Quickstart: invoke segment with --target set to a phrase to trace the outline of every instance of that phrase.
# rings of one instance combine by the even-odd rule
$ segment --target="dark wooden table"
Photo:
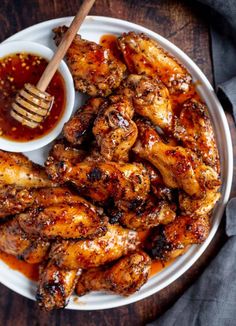
[[[84,312],[67,310],[48,313],[40,311],[35,302],[26,299],[8,289],[1,284],[0,289],[0,325],[9,326],[59,325],[64,326],[91,325],[132,325],[139,326],[153,320],[165,312],[198,277],[220,249],[226,239],[224,232],[224,221],[223,221],[214,239],[200,259],[181,277],[172,284],[158,293],[142,301],[119,308],[100,311],[88,311]],[[139,24],[159,33],[184,50],[199,66],[213,84],[214,78],[210,53],[210,41],[207,11],[194,1],[170,0],[97,0],[90,14],[121,18]],[[74,15],[81,1],[71,0],[0,0],[0,42],[11,35],[27,27],[45,20],[66,16]],[[236,139],[235,129],[232,116],[225,108],[233,139]],[[236,196],[236,180],[233,181],[232,196]],[[236,154],[236,150],[234,146],[234,157]]]

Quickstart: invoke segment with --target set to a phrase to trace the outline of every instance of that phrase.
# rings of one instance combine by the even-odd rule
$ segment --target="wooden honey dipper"
[[[49,94],[45,91],[50,82],[59,66],[61,61],[65,55],[75,36],[79,28],[96,0],[84,0],[79,10],[73,20],[69,28],[62,39],[57,50],[48,64],[36,86],[27,83],[24,85],[24,89],[20,90],[16,97],[15,101],[12,105],[12,108],[10,113],[12,117],[24,125],[26,125],[31,128],[37,127],[45,118],[48,114],[52,106],[54,99],[54,97]]]

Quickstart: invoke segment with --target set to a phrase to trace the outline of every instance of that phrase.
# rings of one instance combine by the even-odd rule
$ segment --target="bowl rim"
[[[0,137],[0,149],[13,152],[26,152],[36,150],[45,146],[55,139],[60,133],[63,127],[64,123],[68,121],[73,111],[75,98],[74,82],[69,69],[65,62],[61,60],[58,70],[63,78],[65,90],[66,97],[65,104],[65,108],[63,113],[60,119],[52,130],[46,134],[39,138],[29,141],[16,141]],[[0,60],[5,57],[19,52],[24,53],[28,53],[40,56],[48,61],[50,60],[54,53],[52,49],[42,44],[36,42],[28,41],[23,41],[19,40],[15,41],[6,39],[7,40],[0,44]]]

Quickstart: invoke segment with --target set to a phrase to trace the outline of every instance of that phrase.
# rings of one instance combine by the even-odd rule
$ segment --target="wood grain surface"
[[[220,249],[226,239],[224,232],[224,218],[218,232],[206,251],[196,263],[181,277],[169,286],[158,293],[144,300],[121,308],[99,311],[71,311],[67,310],[48,313],[40,311],[35,302],[26,299],[8,289],[1,284],[0,289],[0,325],[9,326],[36,326],[59,325],[64,326],[111,325],[143,325],[155,319],[166,311],[197,278]],[[167,0],[97,0],[91,12],[92,15],[100,15],[124,19],[147,27],[169,39],[189,55],[203,71],[212,83],[214,79],[210,55],[210,42],[207,9],[193,1]],[[0,0],[0,42],[11,35],[29,26],[46,20],[75,14],[82,1],[70,0]],[[235,126],[229,110],[225,107],[233,138],[236,139]],[[233,181],[232,195],[236,195],[236,180]],[[234,145],[234,156],[236,150]]]

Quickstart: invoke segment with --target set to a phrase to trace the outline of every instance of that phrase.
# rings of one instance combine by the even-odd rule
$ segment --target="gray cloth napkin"
[[[175,304],[172,308],[171,308],[155,322],[148,324],[150,326],[236,326],[236,198],[234,198],[227,204],[226,215],[226,232],[229,238],[228,240],[215,259],[211,263],[195,284],[190,287],[186,292]]]
[[[199,278],[168,311],[157,320],[147,325],[152,326],[236,326],[236,197],[228,203],[226,211],[226,233],[229,238],[224,246],[219,253]],[[212,50],[212,54],[215,82],[217,86],[218,95],[223,105],[231,107],[236,123],[236,0],[198,0],[206,6],[210,12]]]
[[[214,77],[215,83],[217,86],[218,95],[223,105],[230,106],[232,110],[235,122],[236,122],[236,0],[198,0],[209,8],[209,13],[211,29],[212,57],[213,61]]]

